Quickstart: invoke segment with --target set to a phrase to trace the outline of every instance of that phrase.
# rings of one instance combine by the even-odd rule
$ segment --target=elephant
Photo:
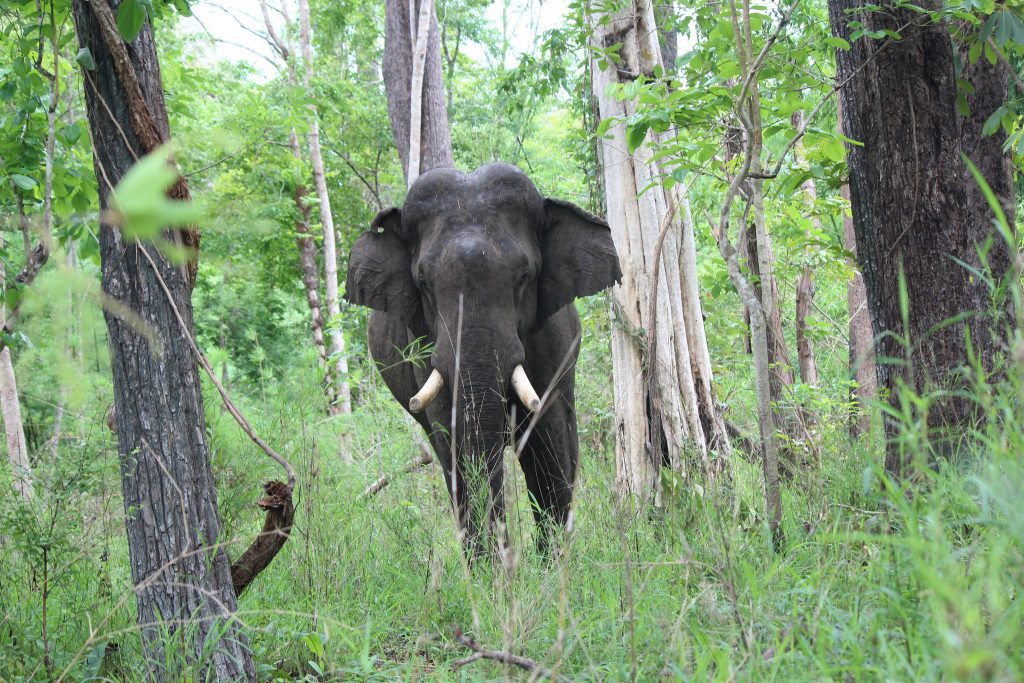
[[[522,170],[497,161],[467,174],[450,168],[428,170],[410,186],[403,208],[383,209],[354,244],[350,253],[345,297],[348,302],[372,308],[368,324],[368,348],[389,390],[424,429],[442,469],[465,549],[472,558],[483,554],[484,521],[492,544],[504,541],[503,449],[512,437],[530,496],[540,551],[547,553],[555,530],[572,526],[571,505],[577,476],[579,449],[574,388],[581,324],[573,299],[597,293],[619,281],[622,275],[608,224],[569,202],[543,197]],[[411,348],[429,349],[429,359],[410,357]]]

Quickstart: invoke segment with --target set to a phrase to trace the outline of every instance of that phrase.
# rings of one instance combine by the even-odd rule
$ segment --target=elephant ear
[[[423,329],[423,315],[419,292],[413,280],[411,270],[411,251],[401,227],[401,211],[397,208],[390,208],[380,212],[373,220],[369,229],[356,240],[350,254],[345,296],[348,302],[384,312],[402,320],[414,331]]]
[[[622,275],[609,227],[605,221],[568,202],[547,198],[545,202],[547,225],[541,236],[542,268],[538,283],[538,305],[535,329],[539,329],[550,316],[576,298],[593,294],[609,287],[620,280]]]

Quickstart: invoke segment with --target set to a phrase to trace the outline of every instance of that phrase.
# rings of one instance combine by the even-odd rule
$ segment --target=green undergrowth
[[[452,668],[470,652],[455,639],[458,628],[487,648],[529,657],[560,676],[576,680],[1019,680],[1024,674],[1024,620],[1019,597],[1024,584],[1024,510],[1018,500],[1024,485],[1019,387],[988,394],[987,408],[995,419],[975,456],[925,470],[910,495],[880,474],[881,447],[847,439],[841,425],[824,433],[820,464],[784,486],[784,550],[773,553],[764,522],[758,466],[734,456],[730,480],[709,487],[686,483],[667,488],[661,510],[636,516],[615,503],[613,455],[585,439],[574,530],[559,556],[544,561],[532,547],[533,524],[520,474],[508,454],[511,552],[502,560],[464,563],[437,465],[400,473],[415,452],[410,424],[380,387],[369,386],[361,414],[327,419],[315,394],[290,390],[279,386],[268,404],[257,395],[238,397],[257,428],[294,462],[299,474],[295,531],[282,552],[241,598],[239,611],[264,680],[466,680],[527,678],[526,671],[486,660]],[[139,648],[121,515],[116,455],[109,433],[97,428],[42,476],[46,489],[35,509],[11,504],[1,512],[5,545],[0,572],[0,680],[45,680],[44,648],[50,651],[49,669],[70,679],[139,680]],[[262,523],[255,502],[260,481],[280,475],[238,430],[208,393],[208,427],[228,550],[234,556]],[[373,497],[364,488],[385,473],[393,482]],[[43,571],[48,590],[46,645],[42,633]],[[101,417],[82,415],[81,426]]]

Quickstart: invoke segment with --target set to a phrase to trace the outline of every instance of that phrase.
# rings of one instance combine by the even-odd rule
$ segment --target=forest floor
[[[784,486],[784,549],[774,553],[765,524],[758,466],[734,456],[729,481],[709,490],[680,478],[666,478],[661,509],[637,515],[616,506],[612,452],[584,437],[574,530],[557,557],[545,560],[533,549],[533,524],[519,470],[508,455],[509,536],[513,548],[504,560],[465,563],[437,465],[399,472],[417,453],[409,422],[389,397],[375,397],[356,415],[327,420],[317,410],[315,396],[278,396],[274,409],[249,411],[257,431],[270,436],[298,469],[296,529],[282,552],[240,599],[239,611],[264,680],[498,680],[531,676],[517,666],[482,659],[457,667],[471,652],[455,636],[461,630],[489,649],[529,658],[556,677],[571,680],[1019,680],[1024,677],[1024,556],[1022,431],[1014,416],[990,434],[988,458],[927,472],[910,497],[880,474],[881,452],[834,429],[822,444],[820,462]],[[123,527],[116,454],[110,435],[97,428],[48,480],[53,501],[29,521],[5,511],[4,531],[18,549],[0,559],[0,641],[0,680],[45,680],[44,651],[49,651],[50,669],[73,680],[137,680],[140,655]],[[277,476],[208,393],[208,427],[225,531],[233,557],[260,527],[259,482]],[[369,497],[364,489],[383,474],[394,474],[391,485]],[[47,582],[46,632],[43,628],[42,583]],[[357,462],[347,465],[338,454],[343,446]]]

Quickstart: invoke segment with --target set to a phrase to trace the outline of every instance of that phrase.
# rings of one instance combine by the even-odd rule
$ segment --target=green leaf
[[[81,137],[81,128],[79,124],[74,123],[64,127],[62,130],[62,134],[65,141],[68,145],[73,145]]]
[[[967,98],[962,92],[958,92],[956,98],[956,104],[958,112],[960,115],[965,117],[970,116],[970,107]]]
[[[984,53],[987,60],[990,64],[994,66],[997,62],[997,54],[989,42],[984,43]]]
[[[119,32],[127,42],[132,42],[138,35],[141,30],[146,18],[146,11],[142,4],[137,0],[124,0],[118,9],[116,22]]]
[[[648,123],[640,123],[627,129],[627,145],[630,153],[633,153],[643,142],[646,136],[648,129]]]
[[[71,203],[74,210],[79,213],[85,213],[90,208],[90,197],[84,192],[80,191],[73,194]]]
[[[159,239],[161,231],[167,228],[191,226],[199,222],[202,212],[193,202],[170,200],[165,193],[178,179],[179,175],[170,158],[171,145],[163,145],[136,163],[120,181],[110,197],[111,209],[104,218],[109,223],[119,225],[126,237],[153,241]]]
[[[96,68],[96,63],[88,47],[82,47],[76,55],[75,61],[83,68],[90,71],[94,71]]]
[[[973,65],[977,61],[980,56],[982,48],[982,42],[974,42],[969,49],[968,55],[969,63]]]
[[[831,47],[845,51],[847,51],[851,49],[850,43],[841,37],[833,36],[829,36],[823,40],[824,44]]]
[[[991,136],[998,130],[1003,117],[1008,111],[1006,106],[1000,106],[991,114],[983,125],[982,134],[985,137]]]
[[[19,174],[12,174],[10,177],[16,186],[22,190],[27,191],[33,189],[36,185],[35,179]]]

